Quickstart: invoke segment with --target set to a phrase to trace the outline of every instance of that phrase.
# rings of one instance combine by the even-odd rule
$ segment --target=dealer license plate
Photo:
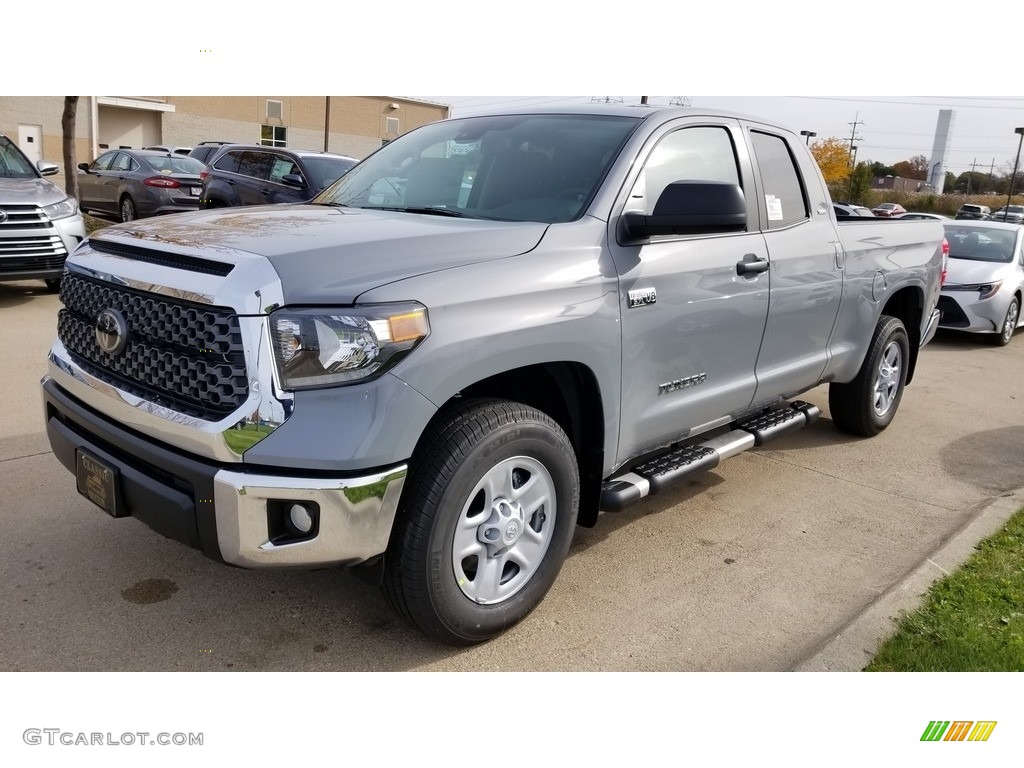
[[[76,449],[77,479],[77,488],[80,493],[112,516],[119,517],[125,514],[119,513],[117,499],[118,474],[117,470],[91,454],[81,449]]]

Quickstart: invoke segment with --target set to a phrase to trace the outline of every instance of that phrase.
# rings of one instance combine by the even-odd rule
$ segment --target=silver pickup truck
[[[613,511],[819,417],[819,408],[794,397],[828,382],[830,419],[843,431],[870,437],[889,426],[914,371],[918,351],[934,334],[944,255],[943,227],[930,221],[837,221],[822,177],[800,138],[786,129],[740,115],[622,106],[488,115],[428,124],[382,147],[310,204],[207,211],[110,227],[91,236],[67,261],[58,329],[42,384],[48,435],[56,457],[75,475],[78,491],[115,517],[132,517],[223,562],[249,568],[354,566],[377,579],[396,613],[433,638],[459,646],[492,638],[531,612],[556,580],[577,525],[594,526],[601,511]]]

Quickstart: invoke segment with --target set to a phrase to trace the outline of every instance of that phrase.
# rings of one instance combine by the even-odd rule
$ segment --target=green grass
[[[1024,510],[1020,510],[997,534],[977,545],[977,550],[963,566],[931,587],[921,608],[903,617],[894,636],[886,641],[865,671],[1024,671]]]

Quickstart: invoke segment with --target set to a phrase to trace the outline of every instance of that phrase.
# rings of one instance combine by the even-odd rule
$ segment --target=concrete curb
[[[821,645],[809,656],[793,667],[792,671],[861,671],[872,659],[883,641],[894,633],[896,618],[921,606],[925,594],[931,585],[960,566],[973,554],[978,543],[997,532],[1024,504],[1024,489],[981,502],[968,523],[944,542],[931,554],[840,629],[838,633]]]

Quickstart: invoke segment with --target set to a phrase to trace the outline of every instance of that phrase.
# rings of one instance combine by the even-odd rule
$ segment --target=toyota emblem
[[[122,314],[117,309],[107,308],[98,315],[95,327],[96,340],[101,350],[110,355],[117,355],[124,351],[128,340],[128,331],[127,324]]]

